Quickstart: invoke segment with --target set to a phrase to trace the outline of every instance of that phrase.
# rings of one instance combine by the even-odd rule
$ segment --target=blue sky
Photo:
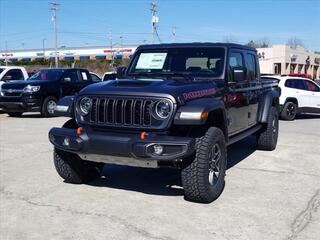
[[[223,42],[226,38],[239,43],[246,43],[252,39],[267,38],[271,44],[277,44],[286,43],[289,38],[296,37],[303,40],[305,46],[311,50],[320,50],[320,0],[208,0],[157,0],[159,19],[159,35],[162,42],[172,42],[172,27],[176,26],[176,42],[204,41]],[[151,41],[150,4],[151,0],[56,0],[60,5],[58,11],[59,46],[95,46],[109,45],[109,31],[111,31],[114,44],[119,42],[122,35],[124,44],[140,44]],[[42,38],[46,39],[45,43],[46,47],[53,47],[53,40],[51,16],[49,0],[0,0],[0,50],[5,49],[5,41],[7,41],[8,49],[19,49],[42,48]]]

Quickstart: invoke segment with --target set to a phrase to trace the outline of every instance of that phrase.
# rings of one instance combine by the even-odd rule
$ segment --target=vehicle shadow
[[[180,177],[180,170],[164,168],[162,169],[155,169],[141,168],[113,165],[106,165],[103,170],[101,177],[89,183],[89,185],[97,187],[103,187],[119,189],[130,191],[134,191],[152,195],[181,196],[183,195],[183,190]],[[249,137],[228,147],[228,164],[227,169],[231,168],[252,154],[255,150],[255,137]]]
[[[320,119],[320,114],[298,114],[295,118],[295,120],[299,120],[312,119]]]

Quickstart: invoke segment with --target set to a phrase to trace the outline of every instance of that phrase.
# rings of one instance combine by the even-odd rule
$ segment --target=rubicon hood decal
[[[208,96],[212,95],[216,93],[216,89],[214,88],[208,88],[210,89],[206,89],[195,91],[184,93],[182,95],[184,99],[184,100],[188,100],[198,98],[205,97],[203,96]]]

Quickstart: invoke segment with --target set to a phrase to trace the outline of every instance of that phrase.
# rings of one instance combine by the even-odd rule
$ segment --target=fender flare
[[[74,118],[74,104],[75,96],[67,96],[62,98],[58,101],[54,111],[54,116],[62,116],[67,117]]]
[[[279,101],[280,93],[278,90],[274,89],[270,91],[269,91],[265,94],[263,96],[260,102],[258,112],[258,122],[263,123],[267,123],[268,119],[268,116],[273,105],[275,98],[276,100],[276,106],[279,112]]]
[[[207,98],[202,98],[200,99],[194,100],[186,103],[186,105],[180,107],[177,111],[174,118],[174,124],[177,125],[201,125],[205,124],[207,119],[194,118],[193,119],[191,115],[190,118],[183,117],[181,114],[182,113],[190,114],[195,113],[207,112],[209,113],[219,109],[220,110],[222,111],[225,123],[227,121],[226,112],[225,106],[223,101],[221,99]]]

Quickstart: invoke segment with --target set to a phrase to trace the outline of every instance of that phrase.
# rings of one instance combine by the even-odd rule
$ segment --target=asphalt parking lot
[[[229,147],[229,168],[227,172],[225,192],[218,200],[210,204],[198,204],[184,201],[178,172],[170,169],[145,169],[115,166],[105,166],[102,178],[87,185],[73,185],[64,183],[55,171],[52,160],[52,147],[47,140],[47,134],[50,127],[62,125],[66,118],[43,119],[36,115],[27,115],[20,118],[11,118],[4,114],[0,114],[0,239],[156,239],[242,239],[247,240],[276,239],[320,240],[320,118],[306,117],[290,122],[280,121],[280,135],[277,149],[273,152],[255,151],[253,138],[249,138]]]

